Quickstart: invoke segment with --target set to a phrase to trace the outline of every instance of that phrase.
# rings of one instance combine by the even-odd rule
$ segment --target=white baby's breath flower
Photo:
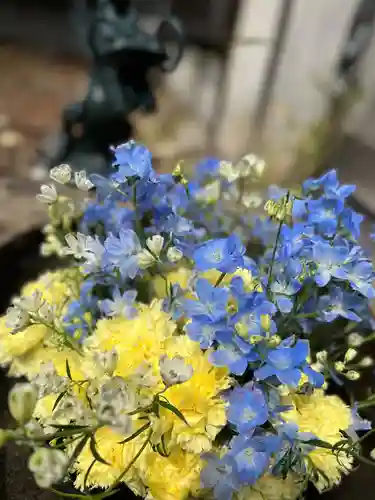
[[[182,383],[190,379],[193,375],[193,369],[190,365],[185,363],[185,361],[182,357],[178,356],[170,358],[166,355],[160,357],[159,363],[160,373],[163,380],[165,384],[169,386]]]
[[[156,261],[155,257],[146,249],[142,249],[138,254],[137,259],[138,257],[138,264],[141,269],[145,269],[153,265]]]
[[[56,202],[58,198],[58,195],[56,189],[54,185],[42,185],[40,189],[41,193],[36,196],[37,200],[45,204],[52,204]]]
[[[30,420],[34,411],[37,402],[38,396],[37,390],[31,384],[27,383],[17,383],[11,390],[8,395],[8,405],[9,411],[12,416],[15,420],[21,424],[24,424]]]
[[[349,345],[353,346],[354,347],[359,347],[364,342],[364,338],[358,333],[354,332],[350,334],[349,333],[348,340]]]
[[[54,167],[51,169],[49,174],[51,179],[61,184],[67,184],[71,179],[72,171],[70,166],[66,164],[61,164],[61,165]]]
[[[155,235],[146,239],[146,244],[148,248],[152,253],[158,257],[159,257],[160,254],[164,244],[164,238],[160,235]]]
[[[170,247],[167,252],[167,258],[169,262],[174,263],[175,263],[179,261],[182,259],[183,255],[182,251],[176,247]]]
[[[11,329],[12,332],[16,332],[18,331],[28,324],[29,320],[29,316],[28,311],[16,305],[11,307],[7,309],[5,324],[7,328]]]
[[[344,358],[344,362],[347,363],[351,361],[357,356],[358,352],[357,350],[353,348],[349,348],[346,353]]]
[[[374,364],[374,360],[370,356],[366,356],[361,360],[359,364],[360,366],[366,368],[364,367],[369,367],[373,365]]]
[[[63,477],[69,462],[68,456],[61,450],[54,448],[48,448],[45,447],[41,448],[37,448],[30,457],[28,461],[28,468],[33,473],[36,483],[42,488],[48,488],[60,481]]]
[[[81,190],[82,191],[88,191],[94,187],[94,185],[87,177],[87,175],[85,171],[78,171],[80,172],[75,172],[75,181],[77,188]]]

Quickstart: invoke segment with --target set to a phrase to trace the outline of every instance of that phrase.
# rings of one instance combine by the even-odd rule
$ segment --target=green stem
[[[274,264],[277,250],[280,237],[281,231],[283,224],[283,220],[281,220],[278,227],[278,231],[277,231],[275,244],[273,250],[270,267],[269,269],[267,283],[267,292],[271,291],[270,290],[271,280],[272,277]]]
[[[214,286],[214,287],[218,287],[221,283],[226,275],[226,272],[222,272],[218,278]]]

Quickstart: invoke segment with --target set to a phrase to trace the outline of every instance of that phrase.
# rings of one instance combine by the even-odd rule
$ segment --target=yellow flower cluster
[[[321,440],[334,445],[343,438],[339,430],[345,431],[351,426],[352,420],[350,408],[337,396],[333,395],[326,395],[323,390],[316,389],[312,395],[294,395],[292,399],[293,409],[283,414],[286,421],[290,422],[294,422],[298,425],[300,432],[308,432],[314,434]],[[318,475],[314,482],[315,486],[321,491],[330,488],[341,481],[341,477],[343,473],[347,473],[352,467],[352,458],[341,452],[338,458],[327,448],[317,447],[310,453],[309,457],[314,467],[318,471]]]
[[[54,330],[42,324],[34,324],[27,326],[21,331],[16,334],[12,334],[10,329],[6,326],[6,317],[1,317],[0,322],[0,364],[9,365],[9,376],[24,376],[31,377],[39,372],[41,363],[52,360],[58,372],[64,367],[66,358],[72,359],[72,366],[76,357],[74,351],[61,347],[57,348],[54,342]],[[77,270],[69,268],[43,274],[40,278],[27,284],[21,291],[20,297],[30,297],[36,292],[41,293],[42,300],[55,307],[54,315],[57,319],[63,315],[68,301],[72,300],[77,290],[81,277]]]
[[[176,325],[162,309],[160,301],[154,301],[150,306],[140,305],[138,314],[134,319],[117,318],[100,320],[95,331],[85,344],[85,372],[92,379],[97,379],[101,376],[100,371],[95,364],[95,353],[109,351],[115,348],[119,357],[114,375],[131,381],[133,375],[143,367],[148,367],[147,377],[151,377],[152,385],[141,388],[143,399],[148,403],[156,393],[163,390],[164,386],[160,373],[159,364],[160,357],[165,354],[170,358],[179,356],[194,369],[192,377],[184,383],[171,386],[162,393],[168,401],[181,411],[187,421],[188,425],[168,409],[161,408],[159,418],[154,418],[152,423],[153,437],[167,436],[165,442],[169,457],[162,457],[148,446],[123,480],[137,492],[141,494],[142,484],[146,485],[155,500],[175,500],[187,498],[188,493],[199,486],[199,477],[202,466],[199,453],[211,450],[214,438],[226,422],[225,402],[219,397],[220,392],[229,387],[230,380],[226,369],[212,367],[208,359],[209,353],[202,352],[198,344],[192,341],[186,335],[176,336]],[[96,440],[99,453],[110,465],[98,463],[94,465],[87,480],[88,485],[105,487],[112,484],[140,448],[145,438],[144,434],[124,445],[118,444],[123,438],[107,428],[99,430]],[[77,465],[77,486],[82,487],[85,474],[94,458],[88,446],[80,456]]]
[[[252,486],[247,486],[241,489],[235,497],[236,500],[297,500],[301,494],[303,489],[303,483],[301,479],[290,473],[285,479],[268,474],[267,474],[262,477]]]

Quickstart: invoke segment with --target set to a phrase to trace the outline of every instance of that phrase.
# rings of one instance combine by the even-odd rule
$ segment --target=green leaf
[[[72,380],[72,377],[69,364],[68,359],[66,359],[66,372],[69,379]]]
[[[92,435],[90,441],[90,449],[92,454],[97,461],[106,465],[111,465],[101,457],[97,449],[97,447],[94,435]]]
[[[312,440],[304,441],[304,443],[314,446],[327,449],[332,449],[333,447],[330,443],[317,439],[310,439]]]
[[[164,434],[161,437],[161,443],[159,444],[159,448],[162,450],[158,450],[160,454],[164,457],[168,457],[171,455],[168,452],[165,441]]]
[[[186,419],[179,409],[174,406],[167,400],[162,399],[158,399],[158,405],[170,411],[176,415],[179,418],[187,425],[190,427],[190,426]]]
[[[132,440],[141,434],[147,429],[151,426],[150,422],[148,422],[148,423],[144,425],[132,434],[132,435],[117,444],[124,444],[131,441]]]
[[[53,406],[52,412],[53,411],[54,411],[59,403],[66,394],[67,392],[67,390],[66,390],[61,393],[60,393],[55,402]]]
[[[68,424],[48,424],[52,427],[57,429],[68,430],[78,430],[87,429],[90,427],[86,425]]]
[[[87,470],[84,477],[84,490],[88,489],[87,488],[87,483],[89,475],[91,471],[97,460],[95,459],[94,459]]]

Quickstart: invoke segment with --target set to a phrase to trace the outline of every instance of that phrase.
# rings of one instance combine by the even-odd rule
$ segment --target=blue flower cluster
[[[211,158],[197,166],[195,178],[188,182],[179,171],[169,174],[157,174],[152,167],[151,153],[143,146],[130,142],[114,149],[114,172],[106,178],[95,175],[90,178],[96,187],[97,197],[86,209],[79,228],[84,238],[83,249],[77,244],[86,278],[81,288],[80,297],[70,305],[65,318],[68,332],[80,339],[86,337],[98,317],[119,315],[130,316],[135,314],[134,299],[141,300],[140,291],[152,274],[153,266],[161,273],[176,268],[176,254],[195,273],[188,291],[166,281],[167,298],[164,305],[173,315],[184,319],[184,331],[205,350],[210,348],[210,359],[215,366],[226,367],[238,381],[238,386],[227,395],[229,429],[228,450],[225,456],[207,455],[207,466],[202,475],[203,486],[213,489],[216,498],[228,500],[241,486],[254,484],[265,471],[281,473],[286,456],[296,469],[305,467],[302,458],[311,448],[308,442],[316,437],[299,433],[298,429],[284,422],[282,415],[285,409],[279,390],[284,385],[298,392],[304,380],[311,390],[324,384],[324,376],[311,368],[309,334],[321,323],[329,323],[341,318],[362,324],[369,323],[368,299],[375,296],[373,285],[374,272],[370,260],[357,241],[362,217],[346,205],[345,200],[354,190],[353,186],[340,186],[335,171],[330,171],[319,179],[305,181],[299,194],[272,187],[269,194],[272,205],[270,217],[256,220],[251,228],[245,228],[250,238],[260,240],[265,250],[256,261],[249,257],[243,234],[237,234],[220,198],[207,196],[207,186],[216,181],[215,189],[222,194],[231,188],[231,177],[222,177],[219,161]],[[207,277],[206,272],[217,273],[216,283]]]

